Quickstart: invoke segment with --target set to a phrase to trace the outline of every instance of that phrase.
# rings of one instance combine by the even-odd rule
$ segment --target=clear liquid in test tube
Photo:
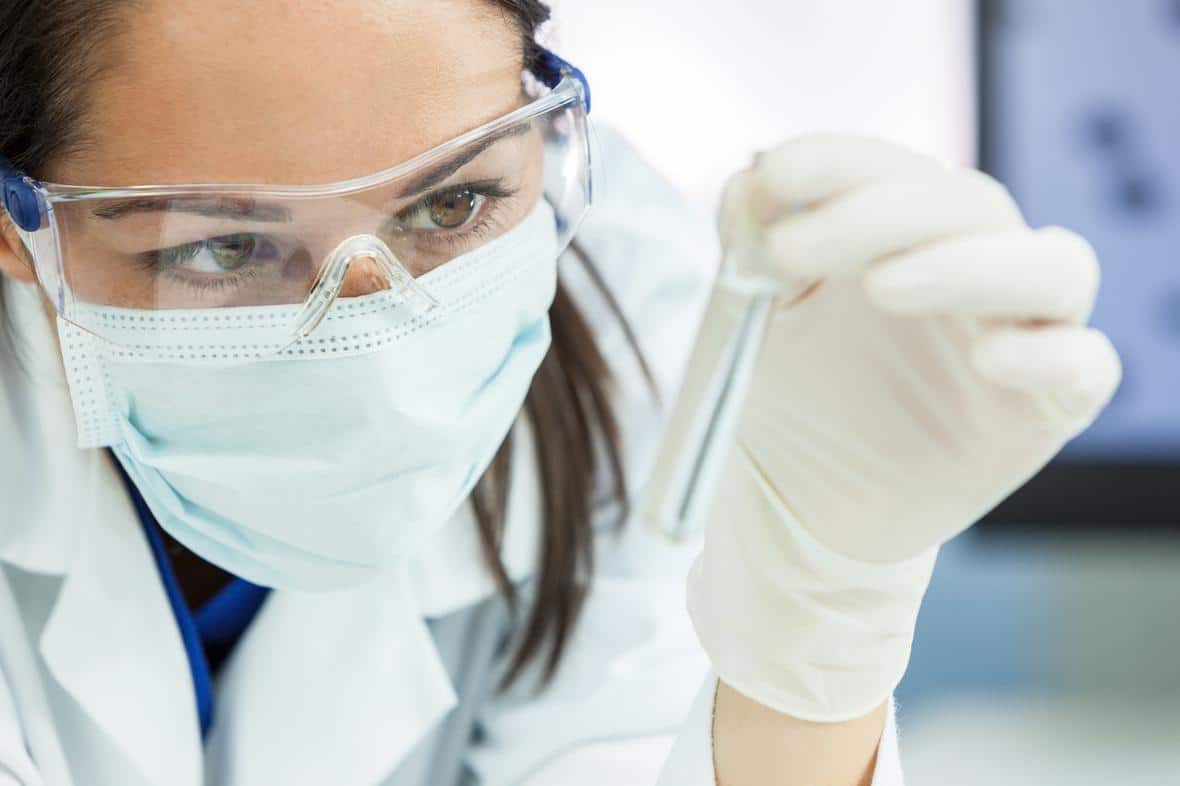
[[[759,231],[748,225],[728,252],[714,286],[676,404],[672,411],[651,480],[641,501],[641,511],[648,524],[674,540],[688,540],[702,531],[715,495],[722,468],[733,446],[737,426],[772,311],[783,288],[778,280],[750,272],[760,251]]]

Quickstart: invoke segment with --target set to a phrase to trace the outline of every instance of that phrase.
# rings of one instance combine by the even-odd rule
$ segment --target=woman
[[[651,422],[649,381],[669,397],[712,255],[712,237],[610,136],[600,204],[570,247],[590,205],[589,86],[575,69],[534,43],[548,10],[536,0],[353,0],[298,8],[275,0],[25,0],[0,9],[0,128],[5,211],[0,249],[6,331],[0,362],[4,443],[0,552],[0,784],[257,784],[652,783],[662,763],[664,784],[900,783],[888,698],[904,670],[917,609],[937,546],[978,518],[1090,422],[1117,386],[1118,360],[1104,337],[1086,329],[1098,268],[1085,241],[1059,230],[1031,232],[1001,187],[880,142],[820,137],[783,145],[733,181],[723,213],[723,236],[752,223],[765,238],[761,262],[789,291],[772,323],[734,452],[690,586],[690,612],[717,679],[676,625],[679,591],[658,572],[670,559],[632,526],[614,530],[647,461],[634,436]]]

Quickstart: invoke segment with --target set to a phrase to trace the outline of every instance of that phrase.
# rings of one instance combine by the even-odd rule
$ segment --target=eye
[[[470,188],[461,188],[436,193],[427,197],[416,205],[400,215],[399,219],[403,229],[428,231],[453,230],[465,226],[478,214],[487,197]]]
[[[206,245],[211,256],[217,267],[224,271],[233,272],[252,260],[258,244],[256,238],[250,235],[234,235],[208,240]]]
[[[463,189],[458,191],[446,192],[433,196],[427,202],[431,220],[440,227],[446,229],[458,228],[468,222],[477,211],[480,205],[481,197],[469,189]]]
[[[155,270],[170,270],[205,275],[221,275],[237,273],[250,266],[278,261],[281,257],[281,252],[275,243],[263,236],[252,234],[235,234],[212,238],[198,242],[159,250],[146,255],[146,262]]]

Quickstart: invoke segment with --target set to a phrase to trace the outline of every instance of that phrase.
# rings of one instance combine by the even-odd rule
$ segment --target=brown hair
[[[545,677],[552,676],[577,619],[593,572],[593,512],[595,492],[605,487],[621,524],[626,515],[628,497],[610,391],[610,371],[589,326],[569,292],[560,285],[551,312],[553,342],[527,394],[526,411],[532,421],[543,508],[543,528],[536,581],[536,600],[529,612],[504,684],[512,682],[524,666],[543,655]],[[34,176],[53,158],[85,142],[83,120],[86,109],[86,86],[102,66],[95,43],[116,32],[120,14],[132,0],[32,0],[4,3],[0,12],[0,153]],[[472,495],[485,562],[515,613],[520,613],[518,593],[508,575],[500,553],[506,523],[513,443],[508,437]],[[536,40],[538,28],[549,19],[550,10],[542,0],[481,0],[496,5],[521,32],[523,67],[531,70],[542,51]],[[585,267],[619,320],[624,318],[585,253],[575,244],[571,255]],[[633,336],[623,320],[624,330],[638,356]]]
[[[622,463],[619,436],[609,393],[610,371],[587,322],[566,288],[560,285],[550,314],[554,342],[531,385],[525,408],[534,425],[536,453],[543,499],[544,523],[535,604],[529,614],[524,634],[503,684],[510,684],[524,666],[546,650],[545,676],[551,678],[579,613],[594,569],[593,555],[595,491],[600,469],[608,474],[608,501],[617,513],[616,527],[622,524],[628,514],[628,490]],[[501,590],[515,610],[516,593],[498,554],[505,523],[512,443],[510,436],[473,495],[485,560],[496,577]],[[542,0],[493,0],[518,26],[522,34],[525,69],[531,69],[543,50],[537,42],[537,29],[549,19],[550,9]],[[586,252],[575,241],[571,256],[584,266],[623,328],[650,386],[653,380],[623,315]]]

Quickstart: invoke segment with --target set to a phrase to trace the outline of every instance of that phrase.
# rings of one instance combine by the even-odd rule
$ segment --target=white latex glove
[[[1100,276],[1094,252],[1084,239],[1060,228],[1030,230],[1005,188],[979,172],[955,169],[891,144],[865,139],[826,136],[801,139],[762,156],[753,169],[734,178],[722,208],[722,235],[745,213],[765,225],[765,266],[802,298],[781,304],[771,321],[731,457],[708,525],[705,548],[690,577],[689,604],[695,627],[720,676],[739,692],[792,717],[821,722],[857,718],[884,702],[905,673],[919,604],[928,583],[937,547],[976,521],[1029,478],[1099,414],[1118,385],[1122,369],[1106,336],[1087,327]]]

